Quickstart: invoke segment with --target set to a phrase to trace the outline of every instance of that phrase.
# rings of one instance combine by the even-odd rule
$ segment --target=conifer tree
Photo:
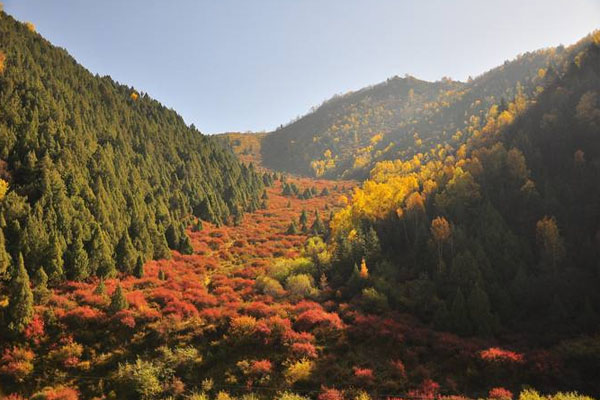
[[[123,272],[127,273],[131,273],[134,267],[137,260],[137,253],[131,241],[131,239],[127,231],[125,231],[117,247],[117,257],[118,269]]]
[[[105,280],[101,277],[96,287],[93,292],[93,294],[102,296],[106,294],[106,289],[104,281]]]
[[[288,227],[286,231],[286,234],[290,235],[294,235],[298,234],[298,229],[296,225],[295,221],[292,221]]]
[[[34,303],[33,294],[30,287],[30,283],[28,274],[25,268],[22,254],[19,254],[17,261],[11,272],[11,279],[9,285],[9,303],[7,308],[8,320],[8,327],[10,331],[17,334],[22,332],[31,321],[33,317],[34,311],[33,307]]]
[[[471,325],[469,320],[468,313],[464,296],[460,288],[456,292],[452,305],[450,315],[450,321],[453,331],[457,333],[463,335],[468,335],[471,331]]]
[[[50,292],[47,286],[48,281],[48,277],[44,270],[44,269],[41,265],[37,270],[33,277],[34,289],[33,291],[35,300],[38,304],[43,304],[48,297]]]
[[[138,278],[142,278],[144,275],[144,263],[141,256],[138,256],[138,257],[134,271],[134,276]]]
[[[315,213],[315,219],[311,227],[311,232],[316,235],[325,233],[325,227],[320,217],[318,210],[316,210]]]
[[[305,209],[303,209],[299,218],[299,224],[304,226],[307,224],[308,220],[307,214]]]
[[[7,272],[9,268],[11,259],[9,254],[6,249],[5,244],[5,239],[4,234],[2,228],[0,228],[0,277],[4,276]]]
[[[63,279],[64,272],[63,269],[64,262],[63,257],[63,249],[59,238],[57,234],[52,234],[50,242],[47,259],[47,271],[49,278],[51,282],[57,282]]]
[[[467,302],[470,318],[478,335],[485,336],[489,336],[493,331],[493,317],[490,311],[490,305],[488,296],[479,284],[475,284],[474,288],[472,289]]]
[[[91,248],[89,253],[91,256],[90,262],[92,265],[92,270],[96,275],[107,278],[116,275],[116,268],[114,260],[111,253],[111,250],[108,244],[104,233],[97,224],[94,229],[93,235],[91,243]]]
[[[75,236],[71,245],[69,246],[67,256],[68,263],[67,274],[69,279],[78,281],[87,278],[90,274],[90,269],[88,255],[84,248],[82,239],[81,228],[75,229]]]
[[[117,286],[111,297],[111,302],[109,307],[111,312],[115,313],[122,310],[127,309],[129,305],[120,285]]]

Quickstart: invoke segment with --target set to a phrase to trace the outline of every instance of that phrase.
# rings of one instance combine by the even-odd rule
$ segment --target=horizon
[[[409,75],[427,81],[435,81],[445,77],[460,81],[480,75],[526,52],[573,43],[595,30],[600,16],[600,3],[590,0],[578,0],[564,8],[565,1],[503,2],[501,7],[464,0],[449,6],[440,1],[412,4],[383,1],[374,5],[364,1],[342,2],[338,0],[322,4],[315,1],[281,4],[272,0],[249,4],[233,1],[214,3],[185,1],[175,10],[164,3],[137,1],[125,4],[115,1],[82,5],[74,0],[63,0],[50,4],[42,0],[9,0],[4,3],[4,10],[18,20],[35,24],[37,31],[56,46],[63,47],[81,64],[93,73],[103,75],[144,92],[181,115],[188,125],[193,124],[204,134],[232,132],[269,132],[302,116],[332,97],[375,85],[395,76]],[[494,22],[484,20],[491,10],[496,14]],[[509,25],[502,24],[509,19],[514,22]]]

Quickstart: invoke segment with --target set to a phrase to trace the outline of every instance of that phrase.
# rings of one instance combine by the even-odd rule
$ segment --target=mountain
[[[409,158],[419,152],[424,153],[438,146],[451,145],[455,147],[464,142],[465,129],[472,125],[483,122],[486,113],[493,104],[501,105],[518,95],[528,98],[535,97],[540,87],[564,68],[565,61],[572,56],[573,50],[561,47],[541,50],[522,55],[480,76],[463,83],[446,79],[436,82],[427,82],[411,77],[395,77],[383,83],[331,99],[307,115],[269,134],[263,139],[262,148],[263,163],[268,167],[309,176],[337,178],[365,178],[377,161]]]
[[[442,147],[440,151],[416,154],[412,159],[379,162],[372,170],[369,178],[353,195],[345,209],[335,215],[332,222],[333,249],[337,253],[327,278],[351,301],[377,302],[418,316],[435,327],[462,335],[499,336],[517,332],[535,335],[537,343],[551,343],[561,337],[596,331],[599,322],[600,298],[596,289],[600,281],[600,189],[597,184],[600,174],[600,33],[595,33],[572,48],[574,58],[564,66],[564,72],[557,74],[538,89],[535,98],[524,99],[518,95],[503,106],[494,105],[458,148]]]
[[[66,278],[80,280],[92,275],[111,276],[117,271],[131,272],[138,258],[145,259],[170,257],[169,248],[185,252],[192,251],[184,227],[195,217],[218,223],[240,217],[243,211],[257,209],[263,180],[249,168],[241,164],[230,150],[224,149],[217,140],[203,135],[193,127],[188,127],[180,116],[147,95],[105,77],[95,76],[80,65],[65,51],[52,45],[33,30],[32,25],[23,25],[2,12],[0,19],[0,45],[2,65],[0,79],[0,175],[4,189],[0,206],[0,219],[3,260],[17,260],[21,253],[31,275],[42,267],[53,282]],[[0,273],[5,274],[8,262],[0,264]]]

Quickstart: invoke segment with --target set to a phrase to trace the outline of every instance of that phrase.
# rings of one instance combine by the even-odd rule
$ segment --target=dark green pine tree
[[[57,234],[53,234],[51,237],[47,258],[46,270],[49,276],[50,282],[58,282],[62,280],[64,276],[64,272],[63,267],[64,263],[63,256],[63,248],[60,240]]]
[[[49,296],[50,292],[47,285],[48,283],[48,276],[41,265],[37,270],[33,277],[34,288],[33,292],[36,303],[41,304],[45,303]]]
[[[130,237],[127,230],[123,235],[117,247],[117,266],[119,270],[125,273],[130,274],[133,270],[135,266],[137,259],[137,253],[133,245]]]
[[[109,308],[111,312],[115,313],[122,310],[127,309],[129,305],[120,285],[119,283],[116,288],[111,297],[111,302]]]
[[[69,247],[67,253],[67,258],[68,262],[67,269],[67,277],[72,280],[79,281],[87,278],[90,274],[89,258],[87,253],[84,248],[83,243],[81,228],[74,228],[74,236],[73,241]]]
[[[263,200],[267,200],[269,198],[266,190],[264,190],[262,195],[261,198]]]
[[[134,271],[134,276],[138,278],[142,278],[144,275],[144,262],[141,256],[139,256],[137,260],[136,265]]]
[[[23,255],[19,253],[18,259],[11,272],[11,279],[9,285],[9,303],[7,308],[8,322],[8,327],[11,332],[17,334],[22,332],[32,320],[34,312],[33,306],[34,302],[33,294],[30,287],[29,277],[24,265]]]
[[[302,232],[306,232],[307,230],[308,217],[305,209],[303,209],[299,218],[299,223],[301,227]]]
[[[289,196],[293,194],[293,193],[292,189],[290,185],[286,183],[283,187],[282,194],[284,196]]]
[[[488,296],[485,291],[481,288],[479,284],[476,284],[473,289],[472,289],[467,302],[469,313],[474,329],[478,335],[485,336],[490,336],[493,332],[493,324],[494,318],[490,311],[490,304]]]
[[[93,292],[93,294],[97,295],[102,296],[106,294],[106,289],[104,281],[103,277],[102,279],[101,277],[96,287]]]
[[[11,258],[5,247],[5,239],[4,234],[2,228],[0,228],[0,278],[4,276],[8,271],[10,264]]]
[[[93,233],[89,254],[91,255],[90,263],[92,264],[92,269],[96,275],[106,278],[112,277],[116,275],[116,268],[110,247],[109,247],[103,231],[100,229],[99,225],[96,225]]]
[[[452,303],[450,314],[450,323],[453,331],[461,335],[467,335],[471,333],[471,326],[466,305],[465,299],[460,288],[456,292],[456,293]]]
[[[311,232],[316,235],[324,234],[326,230],[324,225],[320,217],[318,210],[316,210],[315,213],[315,219],[311,227]]]
[[[288,227],[286,231],[286,234],[291,235],[297,235],[299,232],[296,224],[295,221],[292,221]]]

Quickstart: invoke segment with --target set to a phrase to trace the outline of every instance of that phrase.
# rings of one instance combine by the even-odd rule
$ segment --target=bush
[[[285,282],[288,277],[293,274],[309,274],[311,275],[315,273],[315,268],[313,262],[307,258],[302,257],[294,259],[279,259],[268,268],[268,276],[277,280],[282,283]]]
[[[314,281],[311,275],[305,274],[300,274],[294,275],[288,277],[286,281],[286,288],[291,296],[298,297],[313,297],[318,295],[318,291],[314,287]]]
[[[383,312],[389,309],[388,299],[386,295],[378,292],[375,288],[370,287],[362,290],[361,297],[361,304],[363,309],[368,312]]]
[[[159,378],[162,369],[151,362],[149,362],[139,359],[133,364],[130,363],[120,364],[114,378],[117,384],[116,389],[117,393],[123,398],[130,398],[149,399],[154,398],[162,392],[162,387]]]
[[[519,396],[519,400],[593,400],[593,398],[573,392],[564,393],[560,392],[553,395],[544,396],[539,394],[536,390],[528,389],[521,392]]]
[[[264,294],[274,297],[278,297],[282,296],[285,292],[280,282],[268,276],[261,276],[256,279],[255,284],[257,289]]]
[[[291,392],[284,392],[280,394],[280,395],[275,398],[275,400],[309,400],[308,398]]]
[[[299,381],[304,381],[308,380],[314,368],[314,363],[306,358],[290,364],[284,373],[286,381],[290,384],[293,384]]]

